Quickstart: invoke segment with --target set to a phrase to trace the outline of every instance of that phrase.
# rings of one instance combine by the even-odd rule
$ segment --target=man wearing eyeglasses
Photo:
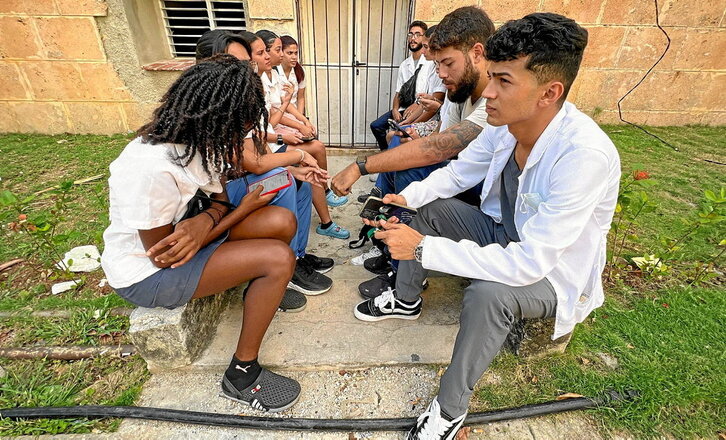
[[[421,51],[422,47],[422,38],[428,27],[427,24],[421,21],[413,21],[409,27],[407,37],[407,44],[408,48],[411,53],[409,57],[404,60],[399,67],[396,87],[396,91],[390,111],[387,112],[370,124],[370,128],[378,143],[380,150],[387,149],[386,133],[388,128],[388,119],[393,119],[400,122],[403,118],[403,113],[407,106],[402,106],[399,97],[399,93],[406,82],[413,77],[417,70],[421,68],[423,70],[424,63],[430,63],[422,55]]]

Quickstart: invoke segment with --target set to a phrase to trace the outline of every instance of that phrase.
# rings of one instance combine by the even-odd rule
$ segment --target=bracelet
[[[297,150],[301,152],[301,159],[299,163],[302,163],[304,161],[305,157],[305,151],[301,149]]]
[[[202,213],[206,214],[212,219],[213,223],[213,227],[216,227],[218,224],[218,222],[211,213],[205,210],[206,211],[202,211]]]

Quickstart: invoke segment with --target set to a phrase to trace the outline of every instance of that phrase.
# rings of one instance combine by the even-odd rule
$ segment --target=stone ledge
[[[174,59],[168,60],[160,61],[148,64],[142,66],[142,69],[148,71],[184,71],[192,67],[195,63],[195,59]]]
[[[129,335],[138,352],[146,361],[150,372],[158,372],[190,365],[208,346],[215,334],[223,312],[234,297],[240,295],[240,287],[220,294],[194,300],[183,306],[172,310],[161,308],[137,308],[131,313]]]

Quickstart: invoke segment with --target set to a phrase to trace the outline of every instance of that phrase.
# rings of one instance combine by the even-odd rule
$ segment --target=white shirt
[[[416,93],[433,94],[439,92],[446,93],[446,88],[436,72],[435,62],[423,59],[425,60],[419,63],[421,66],[421,70],[417,78],[416,87]]]
[[[283,67],[281,65],[276,67],[280,80],[284,83],[288,83],[292,85],[294,89],[290,104],[297,107],[297,100],[299,89],[306,89],[306,80],[304,79],[299,84],[295,74],[295,70],[291,68],[290,74],[285,78]]]
[[[265,104],[268,112],[274,107],[279,108],[282,104],[282,97],[284,92],[282,88],[283,82],[276,69],[271,69],[271,78],[265,73],[262,74],[261,79],[265,96]]]
[[[399,67],[397,79],[396,93],[399,93],[401,88],[405,82],[409,80],[414,74],[416,69],[422,62],[426,62],[425,58],[422,54],[416,62],[411,55],[403,61]]]
[[[219,176],[209,176],[203,169],[200,156],[195,156],[188,166],[182,167],[173,163],[170,158],[170,152],[183,153],[184,146],[173,144],[148,144],[137,137],[127,145],[116,160],[111,163],[109,180],[110,224],[103,235],[105,245],[101,260],[102,266],[110,285],[115,288],[128,287],[146,278],[159,270],[145,254],[146,250],[137,231],[151,229],[178,222],[186,212],[188,202],[200,188],[208,194],[222,192],[222,187]]]
[[[452,103],[446,96],[441,113],[441,124],[439,132],[442,132],[454,125],[458,124],[465,119],[470,121],[481,127],[485,127],[487,115],[486,110],[486,99],[481,97],[473,103],[469,97],[462,103]]]
[[[606,259],[606,237],[609,230],[617,200],[621,170],[618,152],[612,142],[596,123],[569,103],[565,103],[537,141],[519,178],[514,222],[521,241],[509,243],[506,248],[493,244],[482,247],[470,240],[455,241],[441,237],[427,236],[424,241],[422,263],[425,268],[474,279],[495,281],[513,286],[525,286],[547,278],[556,291],[558,301],[553,339],[568,333],[604,300],[601,276]],[[401,192],[410,207],[418,208],[439,198],[450,198],[483,181],[481,210],[499,223],[501,219],[499,194],[501,174],[517,142],[506,126],[496,127],[487,125],[479,136],[460,153],[458,158],[420,182],[414,182]]]

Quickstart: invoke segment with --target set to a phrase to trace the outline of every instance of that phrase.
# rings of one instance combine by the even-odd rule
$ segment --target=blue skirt
[[[172,309],[183,305],[189,302],[197,288],[204,268],[208,260],[215,251],[228,237],[228,231],[216,240],[199,250],[190,261],[177,268],[167,268],[161,269],[143,280],[124,288],[114,289],[118,295],[136,306],[148,308],[161,307]]]

